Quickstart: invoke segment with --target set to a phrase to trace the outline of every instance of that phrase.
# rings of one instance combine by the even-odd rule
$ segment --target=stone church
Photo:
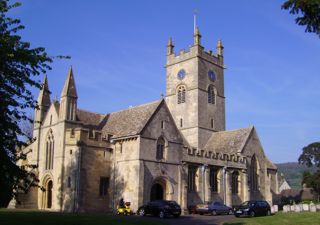
[[[175,200],[185,210],[189,206],[208,201],[220,201],[230,206],[239,204],[244,201],[254,199],[264,199],[272,204],[273,196],[278,193],[277,168],[266,156],[259,140],[256,129],[252,126],[235,130],[226,131],[225,118],[224,69],[224,58],[222,41],[218,41],[216,52],[206,51],[201,44],[201,36],[198,27],[193,34],[193,45],[186,51],[174,52],[174,46],[170,38],[167,47],[166,74],[166,94],[163,99],[115,112],[105,114],[95,113],[77,108],[78,95],[75,78],[71,67],[68,73],[59,101],[50,99],[48,80],[45,76],[38,98],[39,108],[35,110],[35,120],[33,134],[35,141],[23,150],[27,156],[25,160],[19,162],[21,166],[32,164],[37,166],[34,170],[43,189],[33,188],[26,194],[19,194],[20,207],[72,212],[97,211],[109,211],[115,208],[121,197],[130,202],[133,209],[151,200],[158,199]]]

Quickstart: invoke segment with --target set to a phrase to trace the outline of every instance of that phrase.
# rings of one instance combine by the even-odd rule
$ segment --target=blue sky
[[[250,1],[176,0],[163,0],[159,1],[141,0],[132,1],[128,0],[91,1],[69,0],[24,0],[22,7],[11,11],[11,15],[21,19],[26,28],[21,34],[24,40],[31,42],[33,47],[43,46],[50,55],[71,55],[71,60],[56,60],[53,66],[53,70],[48,72],[49,86],[53,96],[59,97],[69,66],[73,66],[79,98],[77,103],[80,108],[102,113],[107,113],[160,99],[161,93],[165,93],[165,70],[166,44],[169,37],[173,38],[176,53],[183,48],[187,49],[193,42],[193,10],[198,9],[197,23],[202,35],[202,45],[207,49],[215,49],[217,41],[221,38],[225,47],[225,85],[227,130],[255,125],[267,156],[274,162],[296,161],[303,146],[315,141],[319,141],[320,119],[320,93],[319,89],[320,77],[320,40],[316,35],[305,33],[304,28],[294,24],[294,16],[281,9],[282,0],[266,1],[262,0]]]

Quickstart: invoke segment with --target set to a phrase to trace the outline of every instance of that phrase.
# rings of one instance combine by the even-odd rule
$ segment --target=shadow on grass
[[[223,223],[223,225],[245,225],[245,223],[241,222],[225,222],[227,223]]]

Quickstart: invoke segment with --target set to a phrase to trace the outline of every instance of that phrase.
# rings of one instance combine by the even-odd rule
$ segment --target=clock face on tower
[[[184,78],[186,74],[185,70],[183,69],[182,69],[178,72],[177,76],[180,80],[184,79]]]
[[[211,81],[215,81],[216,80],[216,76],[213,70],[209,70],[208,72],[208,76]]]

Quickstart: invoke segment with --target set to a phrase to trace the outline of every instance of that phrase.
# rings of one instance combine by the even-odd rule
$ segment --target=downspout
[[[113,144],[114,144],[113,159],[113,175],[112,180],[113,178],[113,184],[112,199],[112,206],[114,210],[115,208],[115,172],[116,156],[116,143],[115,145],[114,140],[110,140],[110,143]]]
[[[226,177],[225,179],[226,173],[226,167],[223,167],[223,171],[222,169],[223,175],[223,201],[225,205],[226,203]]]
[[[64,174],[65,158],[65,147],[66,131],[66,122],[64,119],[63,129],[64,127],[63,131],[63,135],[62,148],[62,158],[61,175],[61,180],[60,197],[60,210],[62,213],[63,205],[63,201],[64,185]]]
[[[81,145],[79,145],[78,150],[78,162],[77,175],[77,179],[76,196],[76,212],[79,212],[80,204],[79,205],[80,197],[80,192],[81,176],[81,167],[82,153],[82,149]]]
[[[203,163],[202,170],[202,200],[205,205],[205,184],[206,180],[204,179],[206,179],[205,174],[206,166],[208,165],[204,164]]]

